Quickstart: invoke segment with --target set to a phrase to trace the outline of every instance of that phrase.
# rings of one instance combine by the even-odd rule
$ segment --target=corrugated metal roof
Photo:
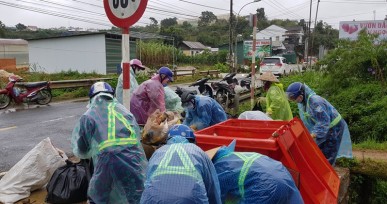
[[[26,40],[20,39],[8,39],[0,38],[0,45],[28,45],[28,42]]]
[[[48,37],[41,38],[27,39],[30,40],[39,40],[44,39],[61,38],[78,36],[97,35],[105,34],[108,37],[113,38],[117,38],[115,39],[121,38],[121,33],[105,32],[92,32],[90,33],[67,33],[64,35],[60,36]],[[143,39],[166,39],[171,40],[174,38],[170,36],[168,36],[160,35],[152,33],[147,33],[131,31],[129,35],[130,35],[130,38]]]
[[[201,49],[203,50],[208,48],[201,43],[200,42],[184,41],[183,41],[183,43],[192,49]]]

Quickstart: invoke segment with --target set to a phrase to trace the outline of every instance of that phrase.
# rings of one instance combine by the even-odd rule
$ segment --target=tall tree
[[[145,30],[146,32],[157,33],[159,29],[158,26],[158,21],[153,17],[148,18],[152,21],[151,22],[149,25],[147,25]]]
[[[207,26],[216,21],[217,19],[217,17],[213,14],[214,13],[209,11],[205,11],[203,12],[202,12],[200,17],[199,18],[198,24],[200,27]]]
[[[5,29],[6,31],[5,26],[2,22],[1,20],[0,23],[0,37],[5,37]]]
[[[257,14],[257,26],[258,30],[260,30],[264,29],[269,26],[269,23],[267,17],[266,17],[264,8],[259,8],[255,11],[257,11],[256,16]]]
[[[168,18],[161,20],[161,28],[164,29],[172,26],[177,25],[177,18],[175,17],[173,18]]]
[[[22,31],[26,29],[27,27],[23,24],[19,23],[15,26],[17,30]]]

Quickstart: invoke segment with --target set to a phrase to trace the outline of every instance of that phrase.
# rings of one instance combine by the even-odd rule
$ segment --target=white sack
[[[17,163],[10,169],[0,181],[0,202],[7,204],[13,203],[19,200],[29,197],[31,192],[35,190],[40,189],[46,185],[50,179],[56,169],[62,166],[66,165],[65,159],[60,156],[57,150],[51,143],[50,138],[47,138],[43,140],[30,151]]]
[[[242,113],[241,113],[238,118],[239,119],[256,120],[272,120],[272,118],[271,118],[264,113],[260,111],[246,111]]]

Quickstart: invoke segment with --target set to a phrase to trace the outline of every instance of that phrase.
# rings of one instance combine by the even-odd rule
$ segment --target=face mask
[[[183,104],[183,107],[187,109],[189,109],[189,110],[194,108],[194,105],[192,101],[188,102],[187,102]]]
[[[303,96],[301,95],[297,97],[295,101],[298,103],[302,103],[303,99]]]

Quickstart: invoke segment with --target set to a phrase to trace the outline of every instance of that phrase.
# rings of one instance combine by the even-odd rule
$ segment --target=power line
[[[295,17],[297,18],[298,17],[303,18],[303,17],[291,11],[279,3],[275,0],[273,0],[273,2],[271,3],[273,3],[279,7],[279,8],[284,9],[284,13],[285,12],[287,11]],[[272,0],[268,0],[270,1]]]
[[[178,0],[180,1],[191,4],[204,7],[208,8],[217,9],[217,10],[230,11],[228,9],[224,9],[210,6],[196,3],[184,0]]]
[[[185,8],[180,7],[169,3],[158,0],[157,2],[153,2],[151,3],[156,3],[156,4],[170,8],[173,8],[179,11],[188,12],[189,12],[194,15],[198,15],[198,13],[190,11]]]

